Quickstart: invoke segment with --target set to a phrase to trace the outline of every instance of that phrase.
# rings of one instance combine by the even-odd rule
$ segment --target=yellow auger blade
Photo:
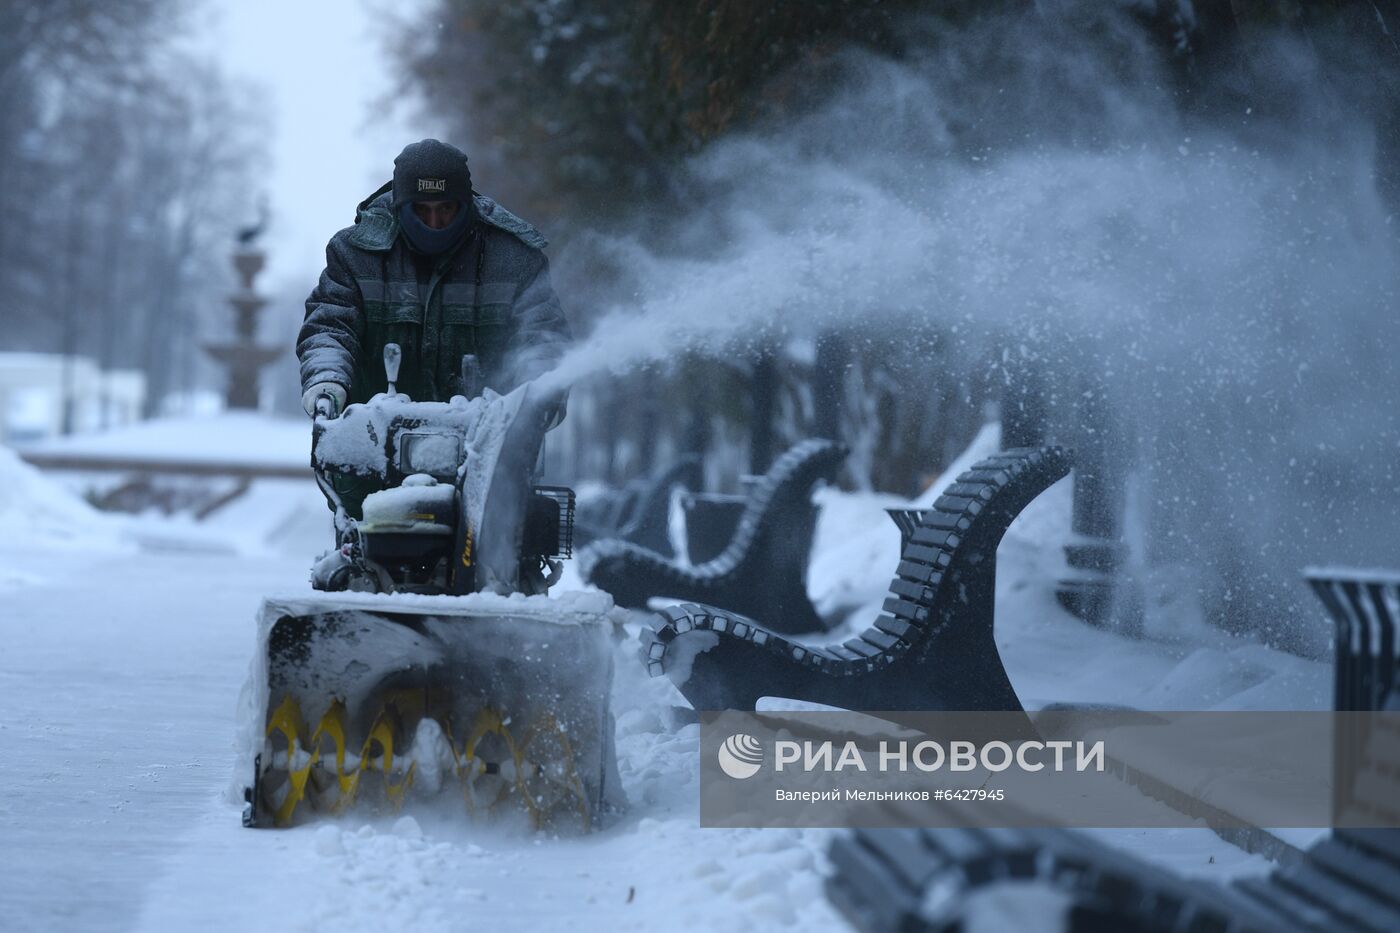
[[[284,826],[289,824],[294,810],[305,794],[306,783],[316,758],[315,749],[308,753],[304,764],[298,768],[296,760],[302,746],[301,737],[306,734],[299,707],[289,694],[269,718],[265,738],[270,739],[276,733],[281,733],[286,742],[288,789],[274,814],[275,825]]]
[[[372,767],[371,751],[374,745],[378,745],[382,752],[380,759],[386,795],[390,803],[396,808],[401,807],[406,793],[413,781],[417,762],[411,762],[402,780],[398,784],[391,783],[390,777],[394,759],[394,731],[390,707],[385,707],[376,718],[365,741],[361,754],[360,767],[361,772]]]
[[[322,717],[312,738],[312,744],[319,759],[323,761],[321,738],[328,738],[334,747],[334,771],[339,793],[332,807],[332,812],[340,813],[354,801],[363,762],[357,763],[356,767],[347,772],[345,767],[346,743],[346,722],[347,712],[343,701],[337,697]]]
[[[500,803],[512,782],[520,791],[520,755],[513,738],[499,712],[490,708],[484,708],[477,714],[459,760],[458,775],[463,784],[465,800],[470,810],[475,811],[479,808],[489,811]],[[482,741],[492,735],[498,737],[504,745],[513,765],[514,781],[506,774],[501,762],[497,762],[497,775],[502,785],[490,802],[478,801],[475,790],[476,778],[485,773],[489,763],[479,753]],[[528,808],[532,808],[528,795],[522,794],[522,800]]]
[[[454,772],[463,785],[465,801],[470,811],[491,812],[515,791],[533,826],[540,828],[562,806],[576,810],[583,825],[588,826],[589,802],[576,768],[572,743],[554,715],[544,712],[517,741],[508,726],[509,719],[496,709],[484,708],[477,713],[468,736],[459,753],[449,722],[441,724],[454,760]],[[393,701],[382,706],[361,746],[359,759],[348,766],[348,712],[342,698],[333,700],[307,741],[302,713],[292,696],[287,696],[269,717],[265,736],[270,740],[279,736],[286,747],[286,792],[274,812],[275,826],[290,826],[296,809],[304,799],[317,809],[340,813],[354,804],[364,773],[377,770],[382,777],[387,801],[394,810],[402,807],[416,776],[417,762],[409,760],[399,780],[393,780],[406,755],[396,755],[396,739],[402,732],[400,711]],[[326,779],[309,780],[318,767],[333,772],[339,796],[328,805],[321,790],[330,791]]]
[[[575,769],[573,748],[565,731],[554,716],[546,712],[533,723],[520,746],[522,758],[540,745],[550,742],[558,743],[553,752],[547,748],[538,760],[531,762],[536,770],[535,776],[547,787],[563,785],[567,794],[575,798],[577,811],[584,827],[589,825],[588,799]],[[553,801],[544,801],[532,791],[522,776],[522,791],[530,801],[532,814],[538,823],[540,810],[551,810]]]

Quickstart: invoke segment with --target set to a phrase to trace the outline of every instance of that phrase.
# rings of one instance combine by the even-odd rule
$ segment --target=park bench
[[[833,442],[817,439],[805,441],[786,451],[751,489],[734,535],[725,550],[712,560],[696,566],[684,564],[636,543],[614,539],[595,542],[581,554],[579,565],[583,579],[610,593],[620,606],[645,609],[650,598],[692,600],[723,607],[733,613],[771,620],[772,626],[787,633],[821,630],[824,625],[806,593],[806,568],[816,521],[816,510],[811,500],[813,485],[832,476],[846,452]]]
[[[671,492],[677,486],[693,490],[701,486],[701,463],[698,457],[689,454],[641,479],[631,481],[620,488],[605,494],[595,502],[582,504],[575,525],[575,540],[581,545],[604,539],[625,540],[664,555],[672,554],[668,529]]]
[[[752,709],[763,696],[783,697],[860,710],[1021,710],[1021,704],[1007,677],[994,641],[996,549],[1011,522],[1032,500],[1070,471],[1070,455],[1059,447],[1011,449],[980,461],[946,488],[931,509],[893,513],[904,539],[899,563],[883,613],[857,637],[841,643],[803,644],[779,634],[798,630],[779,604],[761,600],[759,592],[729,593],[731,602],[703,598],[711,593],[698,586],[650,586],[647,593],[696,600],[667,608],[643,649],[650,674],[669,676],[696,710]],[[767,578],[756,572],[746,582],[756,592]]]
[[[1053,894],[1065,917],[1044,916],[1048,928],[1081,931],[1116,929],[1236,933],[1340,930],[1389,931],[1400,929],[1400,830],[1389,828],[1339,828],[1303,852],[1294,854],[1266,876],[1243,879],[1227,885],[1187,880],[1070,830],[958,828],[954,829],[865,829],[837,837],[828,853],[834,869],[825,886],[832,903],[861,931],[953,931],[963,929],[976,891],[996,898],[1033,885]],[[1309,569],[1304,575],[1333,618],[1336,632],[1336,710],[1341,711],[1400,711],[1395,638],[1400,634],[1400,574],[1366,571]],[[1400,772],[1393,761],[1377,760],[1365,731],[1338,729],[1334,773],[1355,775],[1354,781],[1336,781],[1334,805],[1342,823],[1354,826],[1372,816],[1393,827],[1400,804]]]

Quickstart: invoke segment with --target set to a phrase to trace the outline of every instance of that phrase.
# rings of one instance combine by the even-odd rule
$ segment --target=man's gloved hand
[[[320,382],[314,384],[303,393],[302,400],[303,407],[309,416],[314,418],[316,414],[316,407],[318,400],[324,397],[328,399],[331,407],[331,417],[337,417],[344,409],[348,394],[345,388],[336,383],[330,382]]]

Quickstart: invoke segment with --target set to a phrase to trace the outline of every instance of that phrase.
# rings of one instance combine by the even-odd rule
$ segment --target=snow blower
[[[391,344],[384,350],[388,390],[334,418],[328,407],[319,408],[313,427],[312,464],[318,483],[335,508],[336,547],[318,559],[311,574],[315,594],[263,601],[258,648],[247,697],[252,784],[245,789],[245,826],[284,826],[358,805],[393,811],[412,798],[439,797],[453,788],[472,813],[519,814],[538,829],[590,828],[620,800],[608,703],[612,674],[611,601],[596,594],[546,595],[572,550],[573,492],[532,482],[545,433],[555,419],[560,399],[529,383],[502,397],[489,389],[445,402],[416,402],[395,391],[400,348]],[[479,384],[475,360],[462,362],[465,392]],[[347,491],[373,489],[357,504]]]

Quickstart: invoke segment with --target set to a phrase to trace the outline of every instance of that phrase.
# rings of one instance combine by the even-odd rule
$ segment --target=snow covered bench
[[[826,885],[832,903],[860,930],[957,931],[995,900],[1007,917],[1018,916],[1003,899],[1027,898],[1044,924],[1029,929],[1080,930],[1188,930],[1273,933],[1277,931],[1400,930],[1400,829],[1339,829],[1263,877],[1244,878],[1229,885],[1189,881],[1069,829],[862,829],[834,839],[829,854],[834,870]],[[1392,807],[1400,797],[1400,775],[1388,768],[1373,772],[1359,801],[1369,809]],[[988,895],[980,909],[973,903],[979,891]]]
[[[688,560],[693,565],[703,564],[720,557],[733,539],[748,503],[747,493],[687,493],[680,498]],[[762,477],[741,477],[741,483],[748,479],[756,483]]]
[[[807,440],[789,449],[753,487],[730,545],[716,559],[692,568],[632,542],[617,540],[598,541],[581,554],[579,568],[583,578],[611,594],[618,605],[644,609],[652,596],[693,600],[724,607],[727,611],[763,619],[785,632],[819,631],[824,627],[806,592],[806,567],[817,516],[810,495],[817,480],[830,477],[845,456],[845,450],[829,440]]]
[[[1265,876],[1225,885],[1190,881],[1073,831],[1048,829],[859,830],[834,840],[829,854],[835,870],[826,884],[829,899],[860,930],[952,931],[962,929],[975,913],[974,896],[980,892],[998,900],[1006,918],[1019,915],[1006,899],[1024,898],[1045,924],[1030,929],[1081,930],[1185,930],[1278,933],[1286,931],[1349,930],[1383,931],[1400,929],[1396,884],[1400,884],[1400,855],[1382,831],[1342,831],[1314,846],[1304,857]]]
[[[955,931],[967,928],[1084,931],[1118,930],[1247,931],[1278,931],[1296,928],[1240,892],[1220,886],[1192,883],[1082,835],[1061,829],[927,829],[860,830],[837,838],[828,852],[834,869],[826,884],[827,896],[857,929],[865,931]]]
[[[1333,619],[1336,664],[1335,705],[1336,710],[1378,710],[1382,698],[1400,688],[1400,598],[1400,572],[1335,568],[1307,568],[1304,577]]]
[[[1337,711],[1400,710],[1400,572],[1338,568],[1308,568],[1303,575],[1333,619],[1335,668],[1334,707]],[[1378,769],[1368,755],[1371,725],[1367,719],[1350,719],[1339,724],[1334,740],[1335,772],[1334,809],[1350,818],[1345,822],[1358,823],[1379,810],[1391,813],[1400,811],[1400,776],[1395,775],[1396,762],[1389,762]],[[1385,786],[1388,778],[1395,795],[1389,800],[1376,800],[1376,786]],[[1395,831],[1392,846],[1400,854],[1400,831]],[[1396,876],[1394,890],[1400,890],[1400,875]]]
[[[1059,447],[1011,449],[980,461],[948,487],[930,510],[895,515],[906,538],[885,610],[859,637],[845,642],[807,646],[780,636],[775,630],[793,628],[782,616],[695,603],[668,608],[644,649],[650,674],[669,676],[697,710],[750,709],[764,696],[798,699],[858,710],[1020,710],[1021,704],[1005,673],[993,639],[996,550],[1010,523],[1035,497],[1070,471],[1070,455]],[[652,593],[676,594],[672,588],[653,587]]]
[[[1024,898],[1044,924],[1023,929],[1084,930],[1173,930],[1274,933],[1329,930],[1387,931],[1400,929],[1400,839],[1394,830],[1340,830],[1268,875],[1224,885],[1188,880],[1074,831],[1054,829],[861,829],[834,839],[829,854],[834,870],[826,885],[829,899],[859,930],[960,931],[977,912],[975,896],[984,892],[983,917],[993,898],[1006,917],[1025,916],[1004,899]]]
[[[826,884],[830,900],[859,930],[949,931],[963,929],[974,915],[993,905],[1016,917],[1004,899],[1024,898],[1049,930],[1119,929],[1253,931],[1400,930],[1400,829],[1340,828],[1268,874],[1227,885],[1188,881],[1071,830],[966,829],[859,830],[835,839],[829,853],[834,869]],[[1306,578],[1333,617],[1336,627],[1336,710],[1341,711],[1400,710],[1400,662],[1395,654],[1400,633],[1400,573],[1309,569]],[[1334,761],[1338,823],[1393,822],[1400,799],[1400,774],[1392,761],[1393,737],[1377,748],[1369,734],[1351,731],[1338,734]],[[979,891],[988,895],[980,908],[974,902]]]

